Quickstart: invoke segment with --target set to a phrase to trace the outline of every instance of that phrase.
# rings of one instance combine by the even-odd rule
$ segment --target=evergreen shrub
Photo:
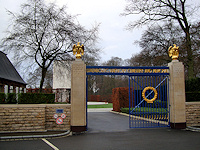
[[[16,104],[17,103],[16,94],[17,93],[7,93],[6,99],[6,103],[9,104]]]
[[[50,103],[54,103],[55,101],[55,94],[51,94],[35,93],[20,93],[18,97],[18,103],[21,104],[39,104]]]
[[[199,101],[200,101],[200,78],[192,78],[194,79],[186,80],[185,83],[186,99],[186,102]]]
[[[0,104],[5,104],[6,102],[6,94],[4,93],[0,93]]]

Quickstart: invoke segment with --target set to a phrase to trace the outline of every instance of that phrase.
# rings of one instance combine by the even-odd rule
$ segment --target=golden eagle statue
[[[82,44],[81,46],[79,41],[76,46],[74,43],[73,48],[73,54],[74,56],[75,54],[77,59],[81,59],[81,58],[84,53],[84,45]],[[77,54],[76,55],[76,53],[77,53]]]
[[[171,45],[168,50],[169,57],[173,58],[171,59],[173,60],[177,60],[179,56],[179,46],[176,46],[176,44],[173,44],[173,48]]]

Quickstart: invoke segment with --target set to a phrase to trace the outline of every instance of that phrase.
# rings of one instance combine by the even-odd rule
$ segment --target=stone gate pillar
[[[186,128],[186,120],[185,101],[185,84],[184,71],[184,67],[183,63],[178,61],[179,60],[172,60],[172,62],[168,64],[170,72],[169,89],[170,110],[170,124],[171,128],[179,129],[183,129]]]
[[[79,45],[79,42],[78,45],[74,45],[73,49],[74,55],[77,51],[76,58],[76,60],[72,63],[71,74],[71,131],[74,132],[81,132],[86,131],[86,66],[84,62],[79,58],[81,58],[81,54],[83,55],[83,53],[84,47]],[[82,53],[80,54],[81,51]]]

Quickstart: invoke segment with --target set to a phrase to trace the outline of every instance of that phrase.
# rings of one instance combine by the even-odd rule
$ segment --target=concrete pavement
[[[87,112],[109,112],[113,110],[113,108],[91,108],[87,109]]]

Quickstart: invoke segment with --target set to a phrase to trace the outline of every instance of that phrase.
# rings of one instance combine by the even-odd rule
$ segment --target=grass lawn
[[[109,104],[97,105],[87,105],[87,108],[113,108],[113,104],[111,103],[107,103]]]
[[[133,109],[135,110],[131,113],[136,114],[139,112],[142,113],[155,114],[159,114],[168,113],[167,109],[161,108],[153,108],[145,107],[141,107],[139,108]],[[125,113],[129,114],[129,108],[121,108],[121,110],[124,114]],[[132,111],[132,108],[131,109]]]

